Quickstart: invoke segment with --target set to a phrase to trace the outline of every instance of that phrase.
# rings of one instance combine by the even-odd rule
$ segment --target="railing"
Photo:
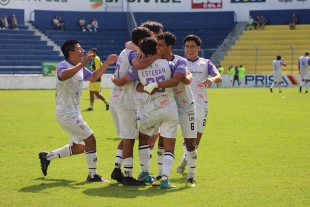
[[[129,32],[130,33],[133,28],[137,27],[137,24],[133,13],[130,6],[129,2],[127,2],[127,25]]]

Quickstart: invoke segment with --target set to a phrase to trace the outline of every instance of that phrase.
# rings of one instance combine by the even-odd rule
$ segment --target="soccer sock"
[[[306,90],[307,91],[308,91],[309,83],[310,82],[305,82]]]
[[[148,168],[149,164],[149,160],[150,154],[149,145],[143,145],[139,146],[139,153],[138,151],[140,161],[141,171],[144,172],[148,172],[149,170]]]
[[[271,83],[273,84],[269,87],[272,88],[274,87],[274,83]]]
[[[184,155],[185,154],[187,154],[186,143],[185,145],[185,140],[183,138],[183,143],[182,146]]]
[[[155,146],[149,146],[150,155],[149,160],[148,168],[150,168],[152,158],[152,154],[154,147]]]
[[[132,177],[133,163],[133,157],[128,157],[130,158],[125,158],[123,162],[124,162],[124,172],[125,172],[124,176],[127,177]]]
[[[92,103],[94,102],[90,103],[90,108],[93,108],[94,103]]]
[[[123,154],[123,150],[117,149],[115,160],[115,168],[120,169],[121,169],[121,166],[123,162],[123,156],[122,158]]]
[[[279,87],[279,91],[281,91],[281,83],[277,86]]]
[[[187,156],[186,158],[188,163],[188,170],[187,179],[192,178],[194,178],[194,174],[196,173],[196,169],[197,153],[197,147],[192,148],[194,149],[188,149]]]
[[[171,152],[165,152],[163,160],[163,167],[162,180],[167,180],[170,174],[174,160],[174,154]]]
[[[185,168],[187,164],[187,157],[186,159],[187,155],[188,154],[183,154],[181,162],[180,161],[179,166]]]
[[[89,175],[92,179],[96,173],[97,175],[97,155],[96,151],[90,151],[88,152],[84,151],[84,152],[86,159],[88,167]]]
[[[157,156],[158,166],[158,176],[162,176],[163,162],[164,155],[165,151],[163,146],[158,146]]]
[[[300,87],[304,86],[304,84],[305,82],[301,80],[300,83]]]
[[[62,158],[70,156],[72,156],[71,146],[68,144],[63,147],[48,153],[46,157],[48,159],[46,160],[51,160],[55,159]]]

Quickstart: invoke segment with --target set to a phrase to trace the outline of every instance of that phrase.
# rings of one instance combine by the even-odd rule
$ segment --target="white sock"
[[[278,87],[279,87],[279,91],[281,91],[281,84],[279,84]]]
[[[187,163],[187,157],[186,159],[187,155],[188,154],[184,154],[182,157],[182,159],[180,163],[179,162],[179,166],[183,167],[184,169],[186,167]]]
[[[62,158],[70,156],[72,156],[71,146],[68,144],[63,147],[48,153],[46,157],[48,159],[46,160],[51,160],[55,159]]]
[[[121,166],[123,162],[123,156],[122,158],[123,154],[123,150],[117,149],[116,153],[115,162],[115,168],[121,169]]]
[[[157,156],[158,166],[158,176],[162,176],[163,161],[164,155],[165,152],[164,147],[160,146],[158,146]]]
[[[148,168],[150,168],[152,158],[152,154],[154,147],[155,146],[149,146],[150,155],[149,160]]]
[[[148,165],[149,167],[149,160],[150,154],[149,145],[142,145],[140,146],[139,147],[139,152],[138,152],[140,160],[141,172],[148,172],[149,170]]]
[[[185,145],[185,140],[183,139],[182,147],[183,149],[183,153],[186,154],[187,154],[186,143]]]
[[[163,159],[163,167],[162,180],[167,180],[170,175],[170,174],[172,167],[172,166],[174,162],[174,154],[171,152],[166,152]]]
[[[301,80],[300,83],[300,87],[304,86],[304,84],[305,82]]]
[[[273,88],[275,84],[273,82],[272,85],[271,84],[270,88]]]
[[[188,170],[187,179],[192,178],[194,178],[194,174],[196,173],[196,169],[197,155],[197,149],[196,147],[192,149],[190,149],[188,150],[186,158],[188,163]]]
[[[96,151],[90,151],[88,152],[84,151],[84,152],[86,159],[88,167],[89,175],[92,179],[93,178],[94,174],[97,174],[97,155]]]
[[[133,157],[128,157],[130,158],[126,158],[123,160],[124,164],[124,167],[125,175],[123,176],[128,177],[132,177],[133,163]]]
[[[307,91],[308,91],[309,83],[310,82],[305,82],[306,90]]]

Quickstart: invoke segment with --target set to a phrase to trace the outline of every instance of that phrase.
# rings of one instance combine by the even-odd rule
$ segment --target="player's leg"
[[[155,144],[158,137],[158,134],[154,134],[156,135],[152,135],[149,139],[148,142],[150,153],[149,162],[149,166],[150,168],[152,157],[153,157],[152,155],[154,147]]]
[[[304,72],[304,76],[305,82],[306,92],[304,93],[308,93],[309,81],[309,71],[308,70]]]
[[[279,91],[279,93],[282,93],[282,85],[281,87],[282,79],[282,74],[278,74],[277,77],[278,75],[277,79]]]
[[[161,182],[162,174],[163,158],[165,153],[163,141],[163,137],[160,134],[156,135],[160,137],[158,139],[157,156],[158,173],[157,175],[154,182],[153,182],[152,186],[159,186]]]

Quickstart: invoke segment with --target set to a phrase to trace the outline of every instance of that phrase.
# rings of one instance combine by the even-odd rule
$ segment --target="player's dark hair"
[[[195,42],[197,46],[201,46],[202,42],[200,38],[198,36],[194,35],[187,35],[184,39],[183,41],[184,45],[185,45],[187,41],[195,41]]]
[[[221,65],[217,66],[220,67],[221,67]]]
[[[151,31],[148,29],[144,27],[138,27],[134,28],[131,32],[131,40],[134,44],[138,45],[139,40],[142,39],[146,38],[147,37],[151,37]]]
[[[277,56],[277,60],[281,60],[281,56]]]
[[[74,51],[75,47],[75,45],[79,43],[77,40],[68,40],[64,42],[61,46],[61,50],[63,54],[65,57],[65,59],[68,59],[69,57],[69,51]]]
[[[306,52],[305,55],[308,56],[309,56],[309,52]]]
[[[91,50],[97,53],[98,52],[97,48],[92,48],[89,50]]]
[[[161,23],[154,21],[149,20],[145,22],[140,25],[141,27],[145,27],[149,29],[151,31],[158,34],[161,31],[163,31],[163,25]]]
[[[242,68],[242,65],[238,66],[241,68]]]
[[[158,35],[157,39],[160,40],[164,40],[166,45],[166,46],[170,46],[170,45],[174,46],[176,41],[176,39],[175,35],[174,35],[171,33],[167,31],[168,32],[165,32],[161,34]]]
[[[155,38],[151,37],[147,37],[143,39],[141,43],[140,48],[143,53],[147,55],[148,54],[155,54],[156,50],[157,42]]]

